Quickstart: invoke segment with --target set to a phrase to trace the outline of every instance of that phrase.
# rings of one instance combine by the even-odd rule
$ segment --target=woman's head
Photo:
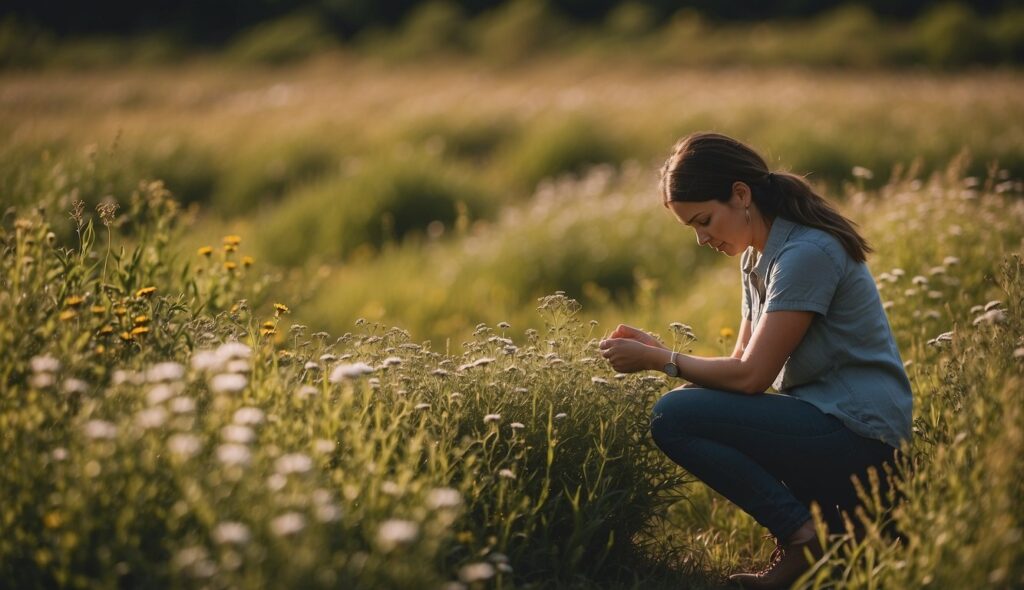
[[[863,261],[871,249],[855,229],[855,224],[838,213],[831,205],[815,192],[803,178],[788,173],[772,173],[764,160],[755,150],[739,141],[720,134],[702,132],[688,135],[678,142],[661,170],[661,187],[663,203],[684,222],[693,226],[702,245],[707,244],[733,256],[752,244],[751,236],[760,228],[766,229],[777,216],[826,231],[836,237],[855,261]]]

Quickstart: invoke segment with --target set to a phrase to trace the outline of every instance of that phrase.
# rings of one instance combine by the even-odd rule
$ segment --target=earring
[[[746,222],[749,226],[750,222],[750,218],[749,207],[746,207],[745,210],[745,214]]]

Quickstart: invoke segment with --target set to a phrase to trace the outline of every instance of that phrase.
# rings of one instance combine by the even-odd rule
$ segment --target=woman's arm
[[[755,394],[764,392],[772,383],[782,368],[785,362],[801,341],[814,317],[814,313],[807,311],[779,311],[766,313],[751,336],[740,357],[722,357],[708,358],[676,353],[675,359],[680,371],[680,377],[704,387]],[[609,339],[601,343],[604,357],[609,360],[615,369],[622,372],[633,372],[643,370],[659,370],[672,360],[673,352],[625,339]],[[741,327],[740,341],[745,340],[744,332],[750,330],[748,325],[746,330]]]
[[[750,341],[752,329],[750,320],[743,317],[741,324],[738,337],[733,351],[731,355],[732,358],[742,358],[745,349]]]

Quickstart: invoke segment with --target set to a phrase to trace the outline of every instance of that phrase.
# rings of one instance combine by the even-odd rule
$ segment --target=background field
[[[598,358],[595,342],[622,321],[647,328],[676,348],[709,355],[730,353],[740,310],[738,261],[705,249],[660,206],[656,171],[676,138],[693,130],[716,130],[749,141],[778,169],[804,174],[863,229],[877,252],[869,260],[915,390],[915,439],[897,476],[907,500],[893,513],[864,515],[866,536],[831,538],[831,551],[801,585],[810,588],[1010,588],[1024,586],[1021,392],[1024,369],[1024,78],[1016,67],[1014,3],[969,10],[950,4],[895,16],[851,7],[759,23],[710,13],[661,14],[657,2],[575,17],[538,3],[518,2],[487,10],[436,4],[339,33],[322,13],[249,23],[224,38],[195,41],[84,28],[73,34],[37,18],[34,38],[19,11],[0,32],[0,246],[0,383],[0,450],[7,462],[0,478],[0,577],[20,587],[671,587],[718,588],[733,570],[764,560],[771,549],[755,523],[663,458],[646,433],[650,406],[673,385],[659,375],[616,375]],[[523,36],[541,27],[560,41],[548,46]],[[696,342],[668,328],[672,321],[692,325]],[[965,55],[942,44],[971,34]],[[866,33],[880,39],[867,54],[855,52]],[[900,544],[881,532],[891,524],[903,533]]]

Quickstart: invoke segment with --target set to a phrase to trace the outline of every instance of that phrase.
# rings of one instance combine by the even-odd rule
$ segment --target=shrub
[[[227,55],[230,59],[245,63],[276,65],[301,60],[331,47],[335,42],[325,26],[315,14],[297,13],[276,20],[259,24],[235,38],[227,49]]]

